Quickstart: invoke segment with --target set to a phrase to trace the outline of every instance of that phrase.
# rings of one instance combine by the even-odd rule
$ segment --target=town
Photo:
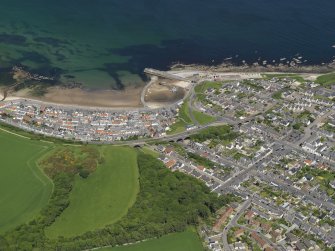
[[[228,204],[217,213],[217,218],[210,224],[202,224],[200,232],[209,250],[331,250],[335,245],[335,84],[323,85],[316,80],[307,80],[298,75],[282,74],[275,75],[265,74],[260,78],[232,79],[227,80],[225,75],[214,73],[192,74],[194,86],[184,100],[168,107],[153,109],[146,108],[135,110],[88,109],[47,104],[25,99],[10,100],[0,103],[0,121],[7,124],[38,134],[83,142],[108,143],[124,142],[129,144],[144,145],[159,154],[159,158],[169,169],[186,173],[202,181],[214,192],[226,196]],[[184,126],[181,130],[173,131],[177,123]]]

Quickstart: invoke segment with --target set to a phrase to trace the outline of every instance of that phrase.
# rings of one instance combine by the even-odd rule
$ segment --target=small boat
[[[334,48],[335,48],[335,45],[331,46]]]

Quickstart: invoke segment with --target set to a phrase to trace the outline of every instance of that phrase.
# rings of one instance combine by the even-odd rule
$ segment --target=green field
[[[136,199],[137,194],[139,190],[137,160],[137,153],[133,149],[124,147],[102,146],[102,151],[105,160],[103,164],[99,166],[97,170],[86,179],[84,179],[78,176],[76,177],[73,189],[70,195],[70,205],[56,220],[50,227],[45,230],[48,237],[53,238],[60,236],[69,237],[79,235],[118,221],[121,217],[127,214],[128,209],[132,206]]]
[[[201,83],[202,84],[196,86],[195,89],[195,93],[198,94],[204,94],[205,91],[210,88],[218,89],[222,87],[222,86],[225,81],[223,82],[213,82],[208,81]]]
[[[174,134],[182,132],[186,130],[186,126],[192,124],[193,124],[189,111],[188,100],[185,100],[183,104],[181,106],[179,111],[179,115],[176,123],[175,123],[171,126],[171,130],[167,133],[170,134]]]
[[[331,73],[323,75],[319,76],[316,80],[316,83],[318,83],[322,85],[328,85],[335,84],[335,73]]]
[[[211,116],[199,111],[193,110],[192,112],[194,117],[200,125],[205,125],[213,122],[216,121],[216,118],[212,116]]]
[[[154,239],[143,242],[136,244],[126,246],[111,248],[107,248],[99,249],[99,251],[158,251],[156,250],[163,251],[202,251],[204,250],[202,246],[201,242],[198,236],[195,232],[191,231],[187,231],[180,233],[175,233],[164,236],[158,239]]]
[[[51,148],[50,144],[34,141],[0,130],[0,157],[1,161],[0,168],[0,233],[13,228],[32,219],[38,214],[42,207],[46,205],[51,194],[53,185],[50,179],[37,167],[36,161],[40,158]]]
[[[213,193],[201,182],[184,174],[168,170],[161,161],[157,160],[157,155],[148,148],[136,150],[129,147],[104,146],[90,145],[76,146],[48,143],[2,132],[0,136],[2,161],[10,166],[1,165],[0,187],[2,192],[1,197],[1,222],[4,231],[0,236],[0,250],[81,250],[108,245],[115,246],[143,240],[163,241],[163,243],[150,245],[155,251],[163,245],[169,250],[202,250],[200,242],[195,233],[187,233],[183,236],[166,234],[177,232],[181,233],[207,219],[213,217],[214,212],[223,206],[224,200]],[[150,250],[143,243],[143,250]],[[45,176],[44,172],[51,178],[52,182]],[[155,240],[156,236],[167,236]],[[43,173],[36,166],[43,167]],[[195,237],[184,237],[191,234]]]
[[[147,154],[153,156],[154,158],[158,158],[160,154],[154,150],[150,149],[152,148],[147,147],[143,147],[142,149],[141,147],[141,151],[145,154]]]

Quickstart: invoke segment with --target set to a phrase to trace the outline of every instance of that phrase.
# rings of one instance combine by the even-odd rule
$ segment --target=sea
[[[249,63],[265,61],[276,63],[285,58],[301,57],[303,64],[318,64],[331,62],[335,55],[335,0],[329,0],[56,0],[0,0],[0,73],[0,83],[5,84],[6,78],[3,73],[15,66],[20,66],[33,73],[51,77],[60,82],[77,82],[90,89],[123,89],[128,86],[142,85],[145,80],[143,69],[147,67],[165,70],[175,63],[214,65],[229,61],[235,64]]]

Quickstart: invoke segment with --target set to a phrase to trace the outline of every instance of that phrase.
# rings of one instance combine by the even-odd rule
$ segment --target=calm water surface
[[[75,80],[93,88],[122,88],[128,85],[138,85],[142,83],[142,72],[145,67],[165,69],[174,62],[212,64],[217,64],[230,57],[237,64],[244,60],[250,63],[258,59],[272,61],[284,57],[291,58],[298,54],[303,56],[307,63],[314,64],[332,61],[335,54],[335,20],[335,0],[280,0],[143,0],[139,1],[129,0],[60,0],[56,1],[46,0],[0,0],[0,71],[21,64],[31,71],[55,77],[62,81]]]

